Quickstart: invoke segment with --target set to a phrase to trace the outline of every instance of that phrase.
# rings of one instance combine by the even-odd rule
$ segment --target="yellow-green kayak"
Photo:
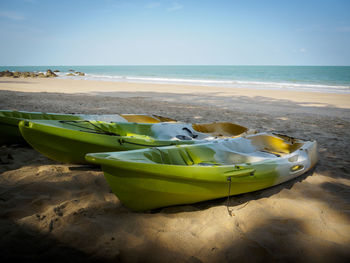
[[[127,122],[148,123],[171,122],[176,121],[170,118],[155,115],[135,114],[125,114],[95,115],[73,114],[62,114],[54,113],[34,112],[18,111],[4,110],[0,110],[0,145],[7,144],[23,143],[25,142],[20,133],[18,127],[18,123],[22,120],[91,120],[110,121]]]
[[[86,155],[87,161],[101,165],[106,179],[111,189],[125,206],[135,211],[139,211],[180,204],[188,204],[259,190],[279,184],[301,175],[313,167],[317,161],[317,143],[313,141],[305,141],[275,134],[262,133],[238,138],[216,140],[202,144],[169,146],[169,147],[156,147],[145,149],[122,152],[91,153]]]
[[[150,147],[159,147],[172,145],[201,143],[218,137],[229,136],[239,136],[249,132],[247,128],[231,123],[194,124],[180,123],[120,123],[122,122],[109,123],[101,121],[85,121],[77,120],[69,121],[38,120],[34,121],[21,121],[19,124],[20,131],[24,139],[35,149],[53,160],[69,163],[86,163],[85,154],[94,152],[119,151],[133,150]]]

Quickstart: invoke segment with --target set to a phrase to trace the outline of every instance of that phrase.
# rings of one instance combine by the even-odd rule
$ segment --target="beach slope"
[[[0,78],[0,104],[2,109],[90,114],[137,113],[157,114],[188,122],[230,121],[248,127],[268,131],[273,131],[308,140],[315,139],[319,145],[320,161],[313,170],[295,180],[267,189],[230,198],[229,204],[225,198],[196,204],[165,208],[145,213],[134,213],[125,208],[110,190],[99,168],[64,164],[51,161],[27,146],[16,145],[0,147],[0,248],[4,260],[47,260],[135,262],[234,262],[292,261],[307,262],[347,262],[350,258],[350,95],[325,93],[234,89],[191,86],[50,79],[18,79]]]

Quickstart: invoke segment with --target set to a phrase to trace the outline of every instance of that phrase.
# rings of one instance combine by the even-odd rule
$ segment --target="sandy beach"
[[[1,253],[4,260],[64,261],[149,262],[295,262],[349,262],[350,255],[350,94],[247,89],[215,87],[56,79],[0,78],[0,109],[70,113],[101,114],[142,113],[162,115],[186,122],[203,122],[228,121],[263,131],[272,131],[318,142],[320,160],[313,170],[294,180],[268,189],[232,197],[227,207],[226,198],[196,204],[165,208],[145,213],[134,213],[125,208],[110,190],[99,168],[58,163],[48,159],[27,146],[19,145],[4,146],[0,148],[0,217]],[[233,216],[229,216],[228,209],[232,210]]]

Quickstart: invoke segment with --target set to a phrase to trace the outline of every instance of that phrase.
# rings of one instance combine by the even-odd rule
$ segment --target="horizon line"
[[[90,64],[92,65],[0,65],[0,67],[79,67],[100,66],[123,66],[128,67],[128,66],[132,67],[149,66],[190,66],[188,67],[195,66],[264,66],[268,67],[269,66],[274,67],[272,66],[287,67],[349,67],[350,65],[300,65],[296,65],[290,64],[292,65],[270,64],[192,64],[188,65],[180,64],[130,64],[132,65],[124,64],[94,64],[96,65]]]

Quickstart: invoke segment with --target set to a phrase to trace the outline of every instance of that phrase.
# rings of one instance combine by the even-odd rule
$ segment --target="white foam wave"
[[[67,72],[59,72],[58,74],[59,78],[68,79],[81,79],[85,80],[108,81],[127,82],[146,83],[169,84],[181,84],[218,87],[256,89],[270,89],[282,90],[305,91],[350,94],[350,86],[335,85],[313,84],[298,83],[278,82],[255,81],[235,80],[224,80],[202,79],[169,78],[163,77],[152,77],[130,76],[87,74],[84,76],[67,76]]]

